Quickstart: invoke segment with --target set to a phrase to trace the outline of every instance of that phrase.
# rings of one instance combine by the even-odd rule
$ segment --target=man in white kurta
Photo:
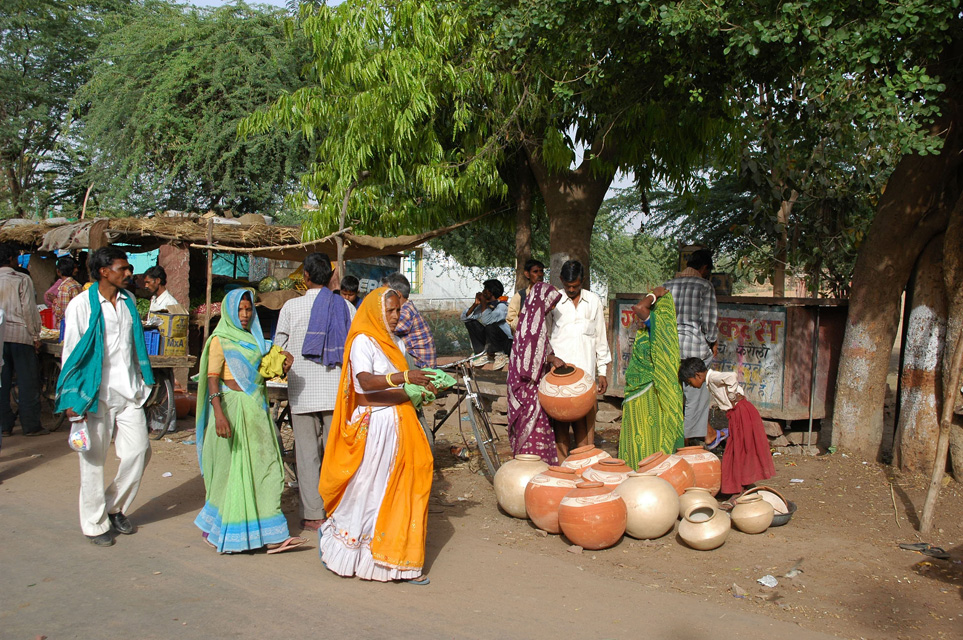
[[[552,312],[552,326],[550,344],[554,352],[553,364],[558,365],[559,361],[576,366],[596,378],[598,393],[603,394],[607,388],[608,366],[611,360],[606,332],[603,303],[600,297],[591,291],[582,289],[584,270],[579,261],[568,261],[562,265],[560,274],[565,295]],[[597,404],[585,417],[570,424],[553,420],[559,462],[567,458],[570,448],[570,430],[574,431],[575,447],[594,444],[595,421],[597,410]]]
[[[113,247],[106,247],[91,255],[89,263],[91,276],[100,283],[99,301],[104,320],[104,350],[99,398],[95,408],[86,414],[91,449],[79,453],[81,481],[79,507],[82,532],[97,546],[109,546],[114,543],[109,533],[112,526],[118,533],[133,534],[135,529],[125,515],[134,501],[150,454],[147,426],[143,406],[149,395],[149,390],[142,378],[132,338],[132,317],[125,302],[130,293],[122,287],[133,272],[123,252]],[[62,363],[66,362],[88,327],[91,314],[90,296],[85,292],[73,298],[66,310]],[[112,436],[120,463],[115,477],[108,487],[104,488],[104,466]],[[124,257],[116,258],[114,252]]]
[[[342,366],[329,366],[307,359],[302,355],[303,345],[316,298],[331,279],[330,261],[324,253],[313,253],[304,260],[304,279],[308,288],[304,296],[287,301],[280,311],[274,342],[277,346],[294,355],[294,362],[287,376],[287,394],[291,412],[292,431],[294,435],[299,493],[303,513],[301,525],[305,529],[318,530],[326,516],[323,502],[318,490],[323,449],[331,427],[341,375]],[[340,296],[336,296],[334,302],[344,304],[351,318],[356,314],[355,306]]]

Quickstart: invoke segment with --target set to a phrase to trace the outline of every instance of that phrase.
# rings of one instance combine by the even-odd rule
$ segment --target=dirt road
[[[0,458],[0,637],[14,639],[51,638],[287,638],[310,637],[595,638],[820,638],[829,636],[756,613],[669,590],[652,574],[643,580],[614,578],[594,570],[592,553],[566,558],[504,544],[490,523],[490,498],[455,500],[459,508],[446,508],[447,498],[436,497],[430,515],[428,557],[429,586],[378,584],[338,578],[323,569],[317,557],[316,534],[304,549],[272,556],[261,554],[219,556],[204,544],[192,522],[204,499],[193,448],[176,442],[157,442],[131,519],[140,529],[134,536],[121,536],[112,548],[95,548],[80,534],[77,512],[78,471],[76,457],[66,446],[64,433],[39,438],[5,437]],[[486,482],[466,471],[455,471],[474,483],[476,493],[488,491]],[[440,471],[437,492],[454,490]],[[293,525],[297,516],[288,495],[284,507]],[[627,548],[602,553],[623,555]]]

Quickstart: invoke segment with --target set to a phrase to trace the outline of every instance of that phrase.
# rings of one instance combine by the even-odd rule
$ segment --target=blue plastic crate
[[[144,333],[146,345],[148,355],[159,355],[160,347],[160,333],[155,330],[149,330]]]

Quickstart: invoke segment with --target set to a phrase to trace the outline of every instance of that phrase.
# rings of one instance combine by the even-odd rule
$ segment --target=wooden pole
[[[954,411],[956,394],[960,392],[961,372],[963,368],[963,328],[957,338],[953,358],[949,385],[944,390],[944,395],[937,449],[931,480],[925,500],[920,523],[920,533],[925,535],[930,533],[932,528],[936,504],[945,469],[950,437],[950,432]]]
[[[206,345],[210,332],[211,309],[212,281],[213,249],[208,249],[207,253],[206,286],[205,316],[204,329],[204,344]],[[213,241],[213,227],[214,223],[213,219],[208,219],[207,240],[208,246],[212,245]]]

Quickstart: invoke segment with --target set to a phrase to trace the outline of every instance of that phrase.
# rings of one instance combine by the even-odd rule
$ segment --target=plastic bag
[[[90,438],[86,418],[78,416],[69,419],[71,428],[68,438],[68,444],[74,450],[80,452],[88,451],[90,448]]]

